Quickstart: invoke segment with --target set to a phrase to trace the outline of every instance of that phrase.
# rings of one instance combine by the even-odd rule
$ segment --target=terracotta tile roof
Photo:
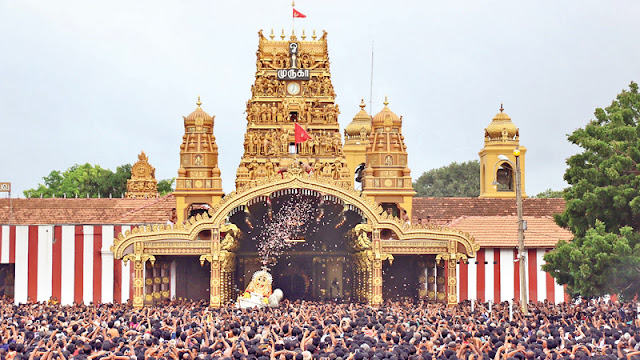
[[[517,216],[463,216],[452,221],[447,224],[450,227],[470,233],[481,247],[518,247],[517,226]],[[527,230],[525,230],[525,247],[530,247],[534,248],[539,247],[549,248],[555,246],[559,240],[570,240],[573,236],[571,232],[557,225],[551,216],[536,217],[530,216],[524,216],[523,218],[527,223]]]
[[[11,199],[13,210],[12,224],[28,225],[43,224],[135,224],[164,223],[169,217],[171,209],[175,206],[175,199],[171,194],[162,198],[148,199],[48,199]],[[10,201],[6,199],[0,199],[0,224],[10,224]]]
[[[516,199],[475,198],[431,198],[418,197],[413,198],[412,221],[416,223],[419,218],[425,221],[429,217],[432,223],[443,224],[449,223],[454,219],[463,216],[516,216]],[[551,217],[555,214],[564,211],[565,207],[564,199],[533,199],[527,198],[523,200],[523,216],[532,216],[536,217],[547,216]]]

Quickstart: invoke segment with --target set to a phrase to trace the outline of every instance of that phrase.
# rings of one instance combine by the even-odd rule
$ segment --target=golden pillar
[[[134,272],[133,289],[133,307],[138,309],[144,307],[144,285],[145,287],[144,270],[146,261],[151,261],[152,264],[156,263],[154,255],[144,254],[144,246],[142,242],[134,243],[134,252],[123,257],[125,263],[129,261],[133,263]]]
[[[222,305],[221,290],[221,279],[220,248],[220,233],[218,228],[212,230],[212,235],[211,248],[212,252],[210,261],[211,265],[210,302],[210,306],[214,308],[218,308]]]
[[[382,296],[382,261],[380,231],[381,230],[375,229],[372,232],[372,243],[374,251],[373,261],[372,265],[372,283],[371,296],[369,300],[370,305],[375,306],[381,306],[383,301]]]
[[[457,305],[458,301],[457,298],[457,287],[456,264],[456,258],[455,254],[451,254],[453,255],[447,262],[448,269],[447,274],[447,306],[451,307]]]

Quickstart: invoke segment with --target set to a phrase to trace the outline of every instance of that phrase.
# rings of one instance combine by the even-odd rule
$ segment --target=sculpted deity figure
[[[271,121],[276,122],[277,124],[278,120],[277,115],[278,110],[276,105],[277,104],[273,103],[270,110],[271,112]]]
[[[274,171],[274,164],[272,163],[270,159],[267,159],[265,166],[266,174],[267,177],[271,177],[274,176],[275,172]]]
[[[277,122],[275,123],[282,123],[284,119],[284,107],[282,103],[278,103],[277,108],[276,117],[275,121]]]
[[[245,291],[244,298],[250,298],[253,293],[261,297],[264,303],[268,303],[268,298],[272,293],[272,278],[271,274],[264,270],[261,270],[254,273],[250,282]]]

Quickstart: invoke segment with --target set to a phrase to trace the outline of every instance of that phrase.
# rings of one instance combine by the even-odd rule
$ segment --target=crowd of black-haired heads
[[[219,359],[349,360],[496,359],[640,359],[640,324],[635,303],[593,302],[530,305],[530,315],[525,317],[517,311],[510,315],[508,303],[496,304],[476,303],[472,312],[468,301],[453,308],[420,302],[406,301],[388,302],[377,308],[361,304],[330,302],[284,301],[279,308],[240,310],[231,305],[218,309],[209,309],[205,302],[168,302],[162,305],[135,310],[129,305],[112,304],[63,306],[43,303],[16,305],[6,299],[0,302],[0,359],[28,360],[109,359],[117,360],[140,359],[160,360]]]

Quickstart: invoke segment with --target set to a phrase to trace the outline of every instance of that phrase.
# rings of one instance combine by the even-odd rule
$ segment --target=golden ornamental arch
[[[352,205],[360,210],[373,229],[388,229],[394,232],[397,238],[393,241],[403,241],[422,239],[444,240],[455,241],[463,246],[466,257],[474,257],[479,248],[473,237],[468,233],[444,226],[432,225],[407,225],[399,218],[388,215],[381,206],[365,195],[347,185],[326,178],[310,176],[306,174],[289,171],[282,176],[278,175],[250,183],[229,194],[211,208],[208,212],[189,219],[183,224],[172,225],[149,225],[137,227],[118,235],[111,247],[115,257],[119,259],[126,255],[126,249],[131,245],[140,241],[145,242],[168,239],[193,241],[202,230],[210,230],[215,229],[224,232],[224,223],[230,211],[239,206],[243,206],[249,201],[259,196],[265,196],[280,190],[297,188],[311,190],[327,195],[332,195],[342,200],[346,204]]]
[[[138,227],[117,236],[111,249],[116,259],[130,260],[143,263],[153,255],[200,255],[201,262],[208,261],[211,266],[211,306],[216,307],[229,300],[229,294],[220,289],[221,277],[227,276],[235,257],[232,251],[221,245],[221,238],[237,237],[239,231],[235,225],[227,223],[228,215],[238,207],[245,207],[252,199],[288,189],[299,189],[336,197],[344,203],[358,209],[367,223],[357,225],[354,230],[360,242],[354,253],[354,261],[361,262],[362,276],[369,285],[363,291],[364,296],[374,305],[382,304],[382,261],[387,260],[393,261],[393,254],[439,254],[438,258],[448,262],[451,294],[455,294],[455,260],[474,257],[480,247],[469,234],[452,228],[430,225],[423,226],[406,224],[401,219],[388,215],[379,204],[360,192],[353,189],[349,184],[307,174],[294,166],[285,173],[250,183],[230,193],[206,212],[177,225],[148,225]],[[137,289],[134,284],[134,305],[143,303],[138,298],[143,296],[144,291],[141,287]],[[204,230],[211,230],[210,238],[203,240],[197,237]],[[392,232],[394,236],[384,239],[380,236],[385,229]],[[457,298],[449,296],[448,304],[457,304]]]

